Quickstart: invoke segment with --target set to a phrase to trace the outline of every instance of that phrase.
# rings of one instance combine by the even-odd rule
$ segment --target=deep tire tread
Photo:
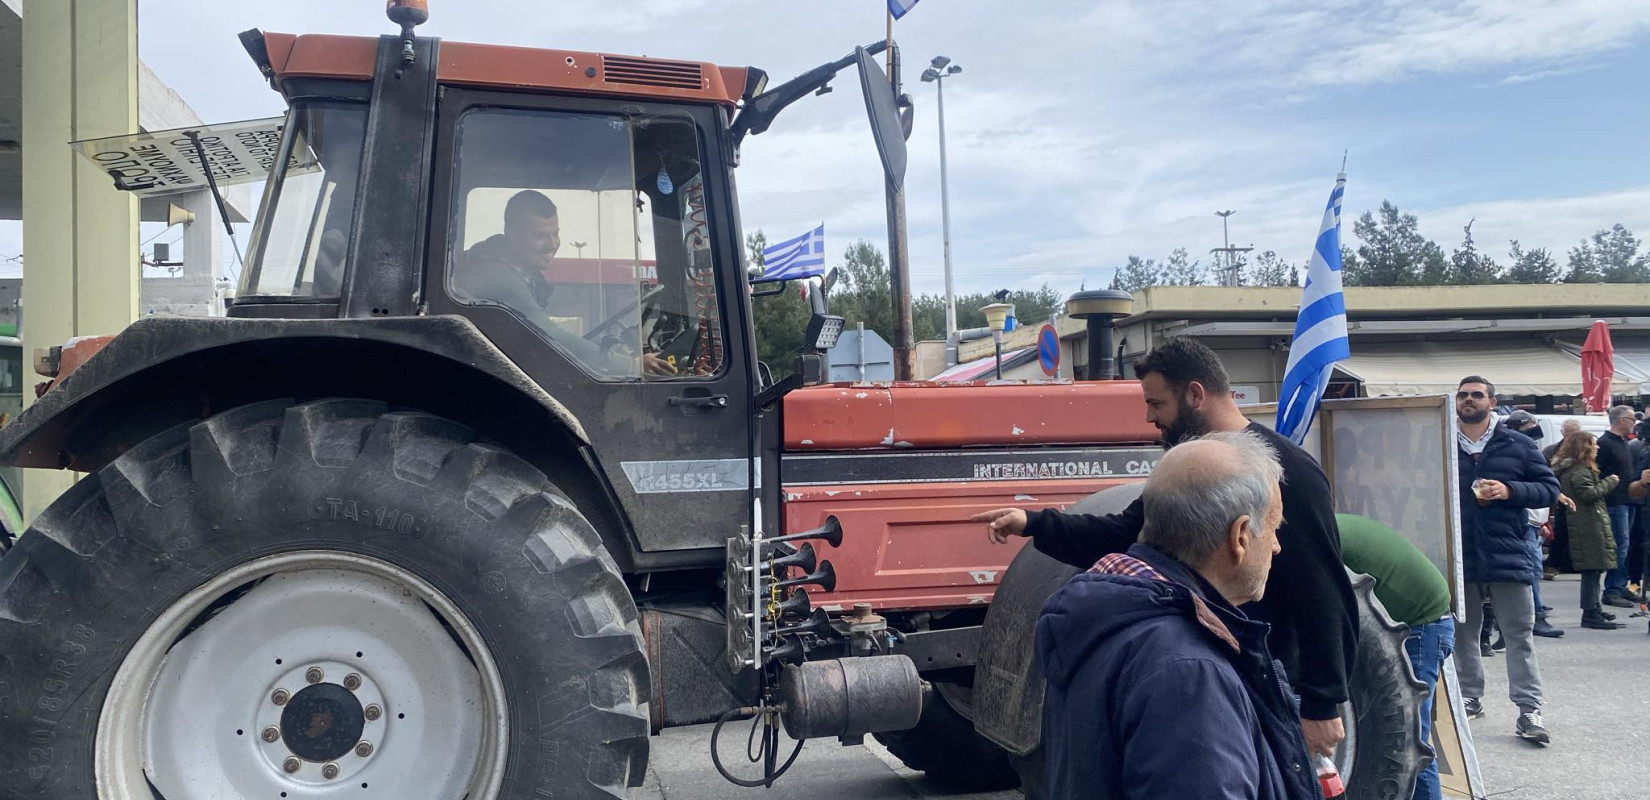
[[[622,797],[645,776],[648,752],[650,677],[637,611],[613,559],[590,522],[537,468],[501,447],[476,441],[473,430],[442,418],[358,399],[326,399],[297,404],[283,399],[244,406],[156,435],[70,488],[0,560],[0,739],[18,733],[19,717],[7,717],[5,686],[34,681],[48,642],[62,638],[57,619],[98,619],[97,597],[134,599],[115,590],[88,594],[81,587],[133,582],[134,570],[166,568],[174,581],[156,596],[176,596],[180,574],[197,583],[251,547],[273,552],[356,536],[367,553],[389,554],[417,545],[422,558],[444,558],[444,579],[476,598],[497,569],[515,573],[498,591],[532,607],[559,607],[568,622],[553,622],[554,610],[535,619],[471,616],[493,646],[521,637],[523,626],[535,626],[540,636],[514,648],[554,646],[568,671],[539,660],[501,655],[499,668],[519,677],[509,697],[513,717],[529,726],[512,748],[503,798],[532,797],[551,785],[557,797]],[[409,541],[405,530],[343,529],[325,516],[326,498],[338,495],[382,498],[423,519],[447,521]],[[17,796],[90,796],[90,770],[58,770],[32,790],[19,785]],[[84,693],[89,699],[77,717],[94,721],[109,677],[125,653],[121,648]],[[560,762],[553,785],[540,758],[547,736],[556,740]],[[487,536],[520,541],[520,560],[507,557]],[[562,726],[530,732],[532,723],[564,719]],[[0,747],[0,774],[16,764]],[[148,596],[135,609],[144,620],[164,606],[143,611]],[[0,779],[0,796],[14,796],[11,785]]]

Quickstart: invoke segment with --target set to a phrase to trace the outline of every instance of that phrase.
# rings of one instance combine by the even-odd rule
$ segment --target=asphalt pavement
[[[1497,800],[1621,800],[1650,797],[1650,632],[1650,620],[1628,617],[1634,610],[1610,608],[1627,627],[1613,632],[1580,628],[1579,576],[1567,575],[1542,583],[1543,602],[1555,609],[1548,619],[1566,633],[1560,639],[1535,639],[1545,698],[1544,721],[1554,742],[1542,749],[1512,735],[1518,711],[1507,698],[1506,659],[1500,655],[1486,661],[1485,717],[1471,722],[1487,793]]]
[[[1569,575],[1542,584],[1545,603],[1556,608],[1549,619],[1567,633],[1562,639],[1536,639],[1546,699],[1545,720],[1554,742],[1543,749],[1513,736],[1517,710],[1506,698],[1505,657],[1487,659],[1486,717],[1471,722],[1488,796],[1497,800],[1650,800],[1650,620],[1629,617],[1630,609],[1613,609],[1628,628],[1606,632],[1579,628],[1578,576]],[[709,760],[709,725],[670,730],[655,738],[645,785],[631,792],[633,800],[726,800],[783,797],[787,800],[886,800],[942,797],[957,800],[1021,800],[1018,791],[968,794],[951,793],[907,769],[867,736],[866,746],[844,747],[833,741],[809,741],[791,772],[779,779],[774,790],[738,788],[721,779]],[[756,769],[744,759],[745,727],[731,724],[723,734],[724,762],[741,775],[754,775]]]
[[[651,740],[653,747],[645,785],[631,791],[631,800],[738,800],[745,798],[800,800],[902,800],[943,797],[952,800],[1023,800],[1018,790],[986,793],[954,793],[930,783],[922,774],[907,769],[869,736],[863,746],[842,746],[834,740],[814,740],[807,743],[795,764],[771,789],[737,787],[724,780],[713,767],[709,757],[710,725],[667,730]],[[719,740],[724,764],[738,776],[759,778],[759,769],[745,758],[747,723],[729,723]],[[788,756],[791,742],[781,735]]]

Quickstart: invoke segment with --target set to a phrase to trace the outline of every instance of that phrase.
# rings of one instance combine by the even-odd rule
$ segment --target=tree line
[[[1546,248],[1524,248],[1517,239],[1511,240],[1504,261],[1479,248],[1470,221],[1463,228],[1461,241],[1449,252],[1419,232],[1418,217],[1385,200],[1378,210],[1361,214],[1352,225],[1358,247],[1342,246],[1344,284],[1350,286],[1398,286],[1586,283],[1650,283],[1650,251],[1641,252],[1641,240],[1620,223],[1598,231],[1571,249],[1562,265]],[[837,280],[829,293],[831,312],[844,317],[849,330],[861,323],[892,343],[893,321],[891,278],[881,249],[860,239],[849,245],[837,267]],[[759,357],[777,371],[788,371],[801,346],[810,311],[797,286],[791,283],[783,292],[753,300]],[[1115,272],[1109,287],[1133,292],[1152,286],[1199,286],[1219,283],[1217,266],[1192,258],[1186,248],[1176,248],[1163,260],[1132,255]],[[1231,265],[1239,286],[1299,286],[1303,269],[1268,249],[1250,259],[1239,255]],[[1036,289],[1010,289],[1006,302],[1014,303],[1021,324],[1040,324],[1062,306],[1067,293],[1045,284]],[[917,341],[944,339],[944,295],[924,294],[912,298],[913,332]],[[986,326],[981,307],[998,301],[994,293],[973,293],[955,298],[959,329]],[[767,239],[760,229],[747,237],[750,264],[760,265]]]
[[[1464,225],[1461,240],[1450,252],[1420,233],[1417,215],[1403,212],[1394,204],[1385,200],[1377,211],[1365,211],[1352,225],[1358,247],[1342,246],[1343,280],[1347,286],[1401,286],[1576,283],[1650,283],[1650,251],[1640,252],[1641,241],[1621,224],[1599,230],[1570,250],[1564,264],[1545,248],[1525,249],[1516,238],[1510,241],[1504,261],[1480,248],[1472,233],[1473,220]],[[1164,262],[1132,255],[1115,271],[1110,288],[1134,291],[1153,286],[1195,286],[1219,283],[1217,266],[1190,259],[1186,248],[1178,248]],[[1292,286],[1300,284],[1301,268],[1267,249],[1250,261],[1239,256],[1233,264],[1239,286]]]

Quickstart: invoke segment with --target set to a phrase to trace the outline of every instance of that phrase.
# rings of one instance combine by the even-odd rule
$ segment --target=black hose
[[[758,788],[771,787],[773,781],[782,776],[793,764],[799,755],[806,740],[798,740],[795,748],[786,761],[775,770],[764,769],[764,778],[759,780],[748,780],[739,778],[730,773],[722,763],[719,754],[718,745],[721,728],[737,714],[753,714],[753,733],[758,719],[766,716],[765,710],[746,707],[729,710],[724,713],[714,726],[711,741],[711,755],[714,766],[721,776],[731,783],[745,788]],[[762,759],[769,749],[769,742],[773,741],[773,747],[777,750],[776,731],[770,736],[764,736],[762,751],[758,753],[757,760]]]

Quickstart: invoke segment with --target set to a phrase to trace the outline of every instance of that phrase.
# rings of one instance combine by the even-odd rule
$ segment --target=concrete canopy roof
[[[22,138],[23,118],[22,85],[22,0],[0,0],[0,220],[16,220],[22,217]],[[139,129],[146,132],[203,124],[201,120],[183,99],[140,61],[139,66]],[[232,222],[244,222],[250,219],[250,188],[245,185],[224,188],[223,194]],[[164,198],[152,198],[141,202],[141,219],[146,222],[166,222],[169,202]]]

